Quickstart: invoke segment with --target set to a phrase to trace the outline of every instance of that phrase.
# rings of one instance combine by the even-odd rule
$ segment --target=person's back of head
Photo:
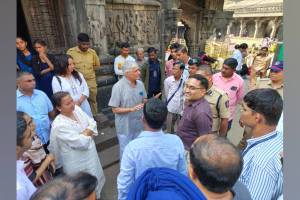
[[[280,95],[276,90],[267,88],[268,89],[256,89],[249,92],[245,95],[244,99],[244,103],[254,112],[261,114],[264,118],[264,124],[271,126],[276,126],[280,118],[283,108],[283,101]]]
[[[145,104],[143,108],[144,121],[145,121],[150,128],[155,129],[161,129],[166,119],[167,115],[167,107],[165,103],[159,99],[154,98],[150,98]]]
[[[214,134],[210,134],[199,137],[193,144],[190,150],[190,164],[189,168],[190,176],[197,185],[201,185],[209,191],[213,193],[217,193],[219,194],[227,192],[231,189],[239,177],[243,167],[243,160],[237,148],[226,139],[222,137],[218,136]]]
[[[40,188],[31,196],[30,200],[63,200],[61,199],[70,200],[80,200],[85,199],[92,196],[98,183],[97,178],[85,172],[80,172],[73,175],[65,175],[61,177],[56,178],[46,184]],[[95,199],[94,197],[90,199]]]

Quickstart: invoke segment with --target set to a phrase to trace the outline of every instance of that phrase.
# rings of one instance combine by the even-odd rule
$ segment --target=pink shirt
[[[229,108],[231,115],[229,118],[229,120],[230,120],[234,119],[235,115],[235,112],[237,104],[243,99],[244,93],[244,81],[240,76],[235,73],[233,75],[231,78],[224,78],[221,73],[222,72],[220,72],[213,75],[213,82],[214,86],[224,91],[228,94],[229,100]]]
[[[165,65],[165,70],[167,78],[168,77],[173,75],[172,71],[173,65],[175,61],[172,59],[168,61],[167,61]]]

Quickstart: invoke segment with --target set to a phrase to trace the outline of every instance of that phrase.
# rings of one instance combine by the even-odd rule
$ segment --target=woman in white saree
[[[55,119],[52,124],[49,149],[57,158],[56,167],[62,167],[65,174],[73,174],[82,171],[87,172],[97,177],[98,181],[98,184],[96,188],[96,193],[97,199],[100,198],[100,194],[105,181],[103,170],[99,159],[93,137],[94,136],[98,135],[97,126],[95,120],[87,115],[80,107],[76,105],[68,92],[56,92],[53,96],[54,105],[60,113]]]

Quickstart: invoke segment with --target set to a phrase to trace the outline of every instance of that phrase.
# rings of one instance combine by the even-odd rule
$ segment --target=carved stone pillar
[[[281,19],[280,21],[277,17],[273,22],[272,27],[272,31],[270,35],[271,38],[274,38],[278,28],[279,28],[281,21]]]
[[[244,23],[243,19],[240,19],[240,26],[239,37],[242,37],[244,28]]]
[[[92,46],[98,51],[100,55],[107,54],[108,51],[107,46],[107,42],[105,30],[105,0],[86,0],[85,2],[88,21],[87,20],[89,34],[91,38],[92,42]]]
[[[230,30],[232,26],[233,22],[231,21],[227,27],[226,35],[227,33],[227,35],[231,34],[230,31]]]
[[[256,38],[257,36],[259,24],[258,20],[256,18],[255,23],[255,28],[254,37],[252,38]]]

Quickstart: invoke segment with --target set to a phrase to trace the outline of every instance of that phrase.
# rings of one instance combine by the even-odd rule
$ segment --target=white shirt
[[[122,70],[123,66],[126,61],[135,61],[135,60],[132,56],[128,55],[125,59],[122,55],[120,55],[116,57],[114,63],[114,71],[116,75],[124,75],[123,71]]]
[[[181,114],[183,106],[183,86],[184,82],[183,80],[179,89],[175,94],[174,96],[168,104],[167,107],[169,112],[177,114]],[[171,76],[166,79],[165,78],[164,85],[165,93],[167,97],[167,100],[172,96],[177,89],[180,83],[180,79],[176,81],[174,77],[175,76]]]
[[[237,60],[238,64],[236,68],[237,71],[240,71],[242,68],[243,61],[243,57],[241,51],[237,49],[233,52],[232,58],[235,58]]]
[[[185,65],[185,68],[183,72],[182,77],[184,81],[188,79],[189,77],[189,67],[188,63],[188,61]],[[191,59],[190,56],[188,60],[189,61]]]
[[[33,184],[28,178],[24,170],[24,161],[18,160],[17,161],[17,165],[16,169],[17,175],[16,189],[17,195],[17,200],[29,200],[31,196],[36,190],[35,186]]]
[[[52,82],[52,87],[53,93],[55,93],[59,91],[65,91],[69,92],[71,96],[74,101],[78,101],[81,97],[83,95],[87,98],[82,102],[81,107],[83,111],[87,113],[89,117],[93,117],[91,109],[87,99],[89,96],[89,89],[85,79],[84,79],[83,75],[79,72],[78,73],[81,78],[82,82],[80,83],[81,82],[73,77],[72,75],[70,79],[67,78],[62,76],[53,77]],[[59,78],[60,82],[58,81]]]

